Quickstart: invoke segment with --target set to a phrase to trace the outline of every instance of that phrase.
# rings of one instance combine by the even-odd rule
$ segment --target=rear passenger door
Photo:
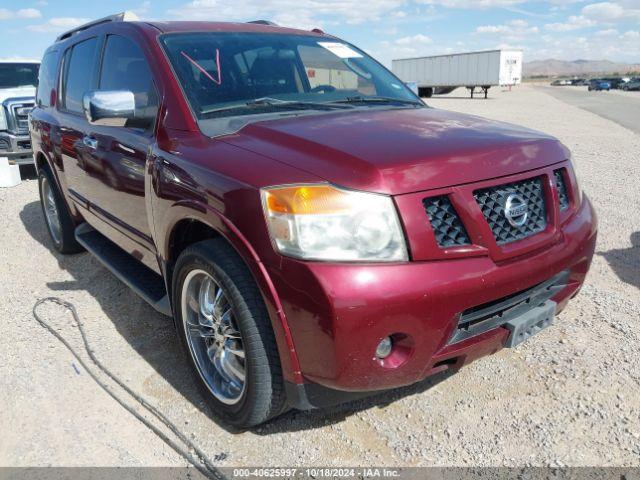
[[[106,35],[98,78],[97,89],[103,91],[125,90],[133,92],[136,105],[136,118],[152,118],[150,122],[143,123],[132,121],[123,127],[88,125],[86,139],[89,148],[86,174],[92,190],[89,195],[92,210],[105,221],[125,235],[151,250],[153,246],[145,202],[145,169],[149,148],[152,142],[158,105],[158,97],[149,66],[141,49],[132,39],[118,35]]]

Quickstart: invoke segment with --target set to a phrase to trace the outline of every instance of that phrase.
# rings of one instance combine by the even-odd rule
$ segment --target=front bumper
[[[595,213],[586,196],[580,207],[562,226],[558,241],[549,247],[498,263],[488,256],[384,265],[338,264],[303,262],[285,258],[280,267],[269,272],[279,295],[289,326],[304,378],[309,383],[302,386],[289,385],[289,393],[297,407],[309,408],[325,401],[309,401],[311,390],[315,399],[328,399],[327,391],[347,391],[354,395],[412,384],[440,371],[456,369],[480,357],[494,353],[503,347],[509,335],[507,328],[499,327],[454,344],[448,343],[463,311],[533,287],[566,270],[570,273],[566,286],[553,297],[560,312],[583,284],[593,256],[597,233]],[[403,355],[390,362],[381,361],[373,356],[380,339],[393,334],[403,349]]]
[[[0,133],[0,157],[7,157],[12,162],[21,165],[34,164],[30,134],[15,134],[4,131]]]

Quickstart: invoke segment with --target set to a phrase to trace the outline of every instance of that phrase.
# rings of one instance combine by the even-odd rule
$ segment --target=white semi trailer
[[[434,94],[443,94],[448,93],[459,87],[469,88],[472,99],[476,88],[481,88],[487,98],[489,87],[494,86],[512,86],[520,83],[522,76],[522,50],[494,50],[485,51],[392,60],[392,71],[404,82],[417,84],[420,97],[430,97]]]

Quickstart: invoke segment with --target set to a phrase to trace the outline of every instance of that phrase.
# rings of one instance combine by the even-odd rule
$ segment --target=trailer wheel
[[[433,96],[434,90],[433,88],[429,87],[419,87],[418,92],[420,97],[423,98],[430,98]]]

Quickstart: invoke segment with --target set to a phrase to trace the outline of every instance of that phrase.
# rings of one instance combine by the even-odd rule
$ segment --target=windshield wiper
[[[390,104],[392,103],[404,105],[425,106],[420,102],[412,100],[407,100],[390,97],[374,96],[376,97],[360,96],[354,96],[332,102],[333,103],[363,104],[371,103],[380,104]]]
[[[322,102],[292,101],[282,100],[268,97],[264,97],[246,102],[200,111],[201,115],[203,115],[240,109],[264,108],[305,109],[336,110],[334,109],[349,109],[354,107],[346,105],[338,105],[333,102],[324,103]]]

